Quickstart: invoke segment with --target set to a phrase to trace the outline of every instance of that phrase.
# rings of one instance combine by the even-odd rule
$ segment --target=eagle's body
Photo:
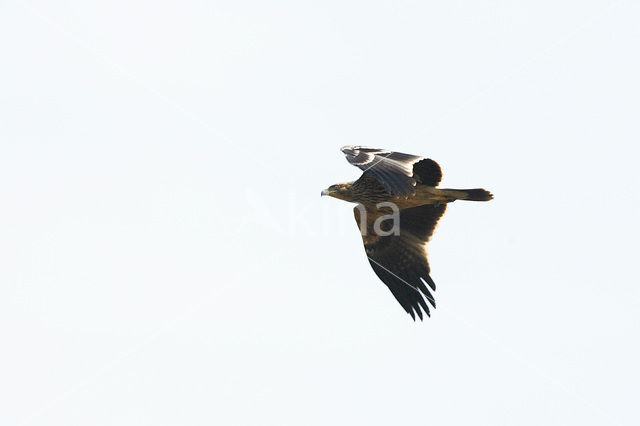
[[[436,286],[429,274],[430,270],[427,258],[426,245],[445,210],[447,203],[460,199],[475,201],[488,201],[494,197],[484,189],[457,190],[436,188],[443,176],[437,163],[430,159],[396,152],[361,147],[345,146],[342,150],[350,163],[365,171],[358,180],[330,186],[321,194],[358,204],[354,209],[354,214],[360,229],[367,256],[374,271],[389,288],[403,308],[415,319],[415,312],[422,319],[422,311],[429,315],[429,308],[424,298],[435,308],[435,302],[427,286],[434,292]]]

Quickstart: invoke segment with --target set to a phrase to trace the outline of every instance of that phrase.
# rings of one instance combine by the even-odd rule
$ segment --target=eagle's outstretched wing
[[[408,196],[414,193],[416,182],[431,186],[437,186],[441,179],[442,175],[440,168],[433,160],[418,156],[385,150],[355,146],[345,146],[341,148],[349,163],[368,173],[381,183],[388,192],[394,195]]]
[[[435,291],[435,284],[429,274],[430,270],[427,257],[426,244],[433,233],[438,221],[445,211],[446,203],[437,205],[427,205],[401,210],[399,217],[400,228],[399,235],[379,236],[372,232],[374,217],[367,217],[367,225],[368,231],[362,236],[366,254],[374,271],[387,286],[400,304],[415,319],[416,312],[421,320],[423,310],[429,317],[430,311],[425,299],[435,308],[435,301],[426,284]],[[356,221],[361,226],[360,217],[362,207],[358,206],[354,210]]]

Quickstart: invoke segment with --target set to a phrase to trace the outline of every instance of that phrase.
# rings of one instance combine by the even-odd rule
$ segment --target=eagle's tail
[[[493,199],[493,194],[486,190],[481,188],[474,189],[464,189],[460,190],[454,189],[442,189],[440,193],[446,196],[448,200],[452,201],[457,199],[473,201],[488,201]]]
[[[481,188],[475,188],[477,189],[472,189],[460,190],[466,195],[460,199],[463,199],[473,201],[488,201],[493,199],[493,194],[486,190]]]

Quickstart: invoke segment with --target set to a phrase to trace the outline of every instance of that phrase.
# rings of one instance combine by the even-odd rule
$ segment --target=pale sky
[[[536,425],[638,425],[640,390],[640,280],[638,276],[640,124],[640,3],[631,1],[452,1],[446,2],[256,1],[6,1],[0,2],[0,330],[0,425]],[[496,196],[490,203],[454,202],[441,220],[429,250],[438,307],[426,321],[414,323],[368,266],[350,204],[318,195],[324,187],[360,176],[338,151],[342,145],[365,145],[430,157],[442,165],[444,187],[486,187]]]

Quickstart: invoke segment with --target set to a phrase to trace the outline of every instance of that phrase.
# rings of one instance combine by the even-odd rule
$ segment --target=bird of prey
[[[355,181],[331,185],[320,194],[355,203],[354,214],[361,233],[365,251],[371,266],[382,282],[386,285],[403,308],[415,321],[416,313],[422,321],[423,312],[430,316],[429,304],[435,308],[435,301],[429,289],[435,292],[435,284],[429,274],[430,269],[427,257],[426,244],[445,211],[447,204],[456,200],[489,201],[494,196],[486,189],[450,189],[438,188],[442,175],[439,165],[431,159],[392,151],[355,146],[345,146],[341,148],[349,163],[363,170],[361,177]]]

